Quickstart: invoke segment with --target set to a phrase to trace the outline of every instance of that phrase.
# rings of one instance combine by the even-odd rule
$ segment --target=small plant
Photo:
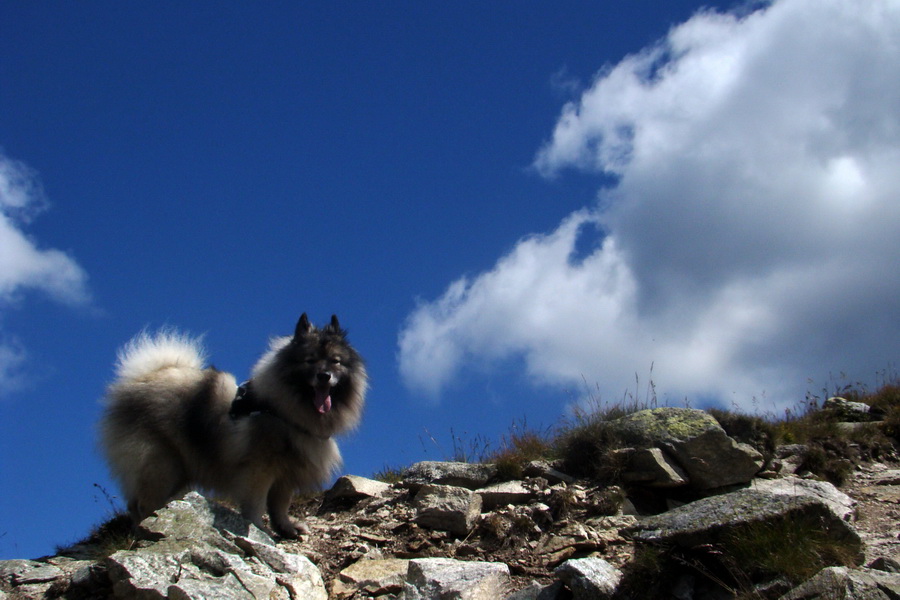
[[[623,488],[616,486],[610,486],[605,488],[596,495],[590,499],[590,503],[588,507],[588,514],[592,516],[601,516],[616,515],[622,507],[626,499],[626,494]]]
[[[828,535],[828,531],[819,518],[811,515],[801,515],[775,522],[758,523],[740,529],[727,536],[721,546],[723,559],[730,571],[743,573],[756,582],[784,578],[796,585],[806,580],[824,568],[831,566],[855,566],[860,549],[857,541],[846,539],[838,539]]]
[[[404,469],[396,467],[392,467],[385,465],[382,469],[373,474],[372,478],[378,481],[390,484],[400,483],[403,479]]]
[[[118,513],[108,520],[93,528],[87,538],[68,547],[57,547],[57,554],[64,555],[76,553],[81,557],[96,560],[105,558],[120,550],[128,550],[132,548],[136,540],[136,532],[130,516],[124,513]]]
[[[683,571],[672,556],[673,549],[665,546],[642,544],[636,547],[634,556],[623,568],[623,576],[617,597],[628,598],[665,598],[675,586],[677,579]]]
[[[738,441],[751,445],[767,459],[773,455],[776,447],[776,439],[777,435],[776,426],[762,417],[749,415],[738,412],[721,410],[712,408],[706,411],[715,418],[728,435]]]
[[[517,479],[521,478],[524,465],[531,461],[549,459],[552,454],[551,436],[549,431],[530,430],[524,420],[519,424],[515,424],[510,428],[510,432],[503,439],[500,449],[485,458],[485,462],[494,463],[497,469],[497,478],[502,481]]]

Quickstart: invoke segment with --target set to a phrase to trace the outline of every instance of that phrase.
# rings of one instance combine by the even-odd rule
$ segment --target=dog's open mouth
[[[332,401],[330,393],[331,385],[326,383],[315,386],[315,393],[314,404],[317,411],[321,414],[326,414],[332,409]]]

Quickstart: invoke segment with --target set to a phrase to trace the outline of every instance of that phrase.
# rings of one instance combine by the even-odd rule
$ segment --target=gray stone
[[[409,560],[405,559],[380,559],[370,560],[362,559],[342,570],[334,581],[332,588],[332,597],[338,599],[348,598],[360,591],[370,596],[378,596],[390,593],[397,593],[402,590],[408,570]]]
[[[140,536],[150,539],[161,537],[170,542],[205,542],[229,552],[237,552],[232,540],[237,536],[274,546],[274,541],[270,536],[248,521],[235,511],[208,499],[196,492],[190,492],[181,499],[173,501],[140,523]]]
[[[105,562],[113,587],[114,596],[118,598],[167,598],[169,586],[180,578],[183,572],[183,565],[190,563],[190,550],[184,549],[177,555],[153,552],[119,551],[107,558]]]
[[[332,487],[325,493],[325,500],[331,500],[343,498],[356,499],[367,497],[382,497],[388,493],[391,488],[390,484],[367,478],[351,475],[346,475],[339,478]]]
[[[829,506],[813,496],[796,496],[770,493],[752,489],[744,489],[732,493],[701,499],[661,514],[644,518],[624,531],[637,541],[656,543],[673,543],[687,547],[716,543],[726,535],[753,524],[789,520],[804,516],[817,519],[826,533],[833,539],[843,542],[857,554],[857,559],[861,561],[863,546],[858,534],[850,524],[834,514]]]
[[[782,596],[780,600],[896,600],[900,595],[900,575],[867,569],[850,569],[846,567],[827,567],[799,586]]]
[[[842,492],[832,484],[828,482],[804,479],[793,477],[786,477],[781,479],[765,480],[753,480],[751,488],[777,495],[806,496],[817,499],[827,506],[838,518],[849,522],[855,520],[857,502]]]
[[[107,558],[104,563],[114,597],[120,598],[205,598],[221,600],[309,598],[315,600],[327,600],[327,593],[320,572],[306,557],[286,552],[273,544],[271,538],[230,510],[197,494],[189,494],[184,500],[174,501],[140,524],[145,538],[132,550],[122,550]]]
[[[547,461],[535,460],[537,461],[531,461],[523,468],[523,474],[528,477],[540,477],[545,479],[551,484],[564,483],[569,484],[575,482],[575,478],[560,471],[555,468]]]
[[[266,596],[256,595],[249,590],[244,588],[241,581],[233,574],[229,573],[220,578],[182,578],[168,587],[166,595],[167,600],[257,600]]]
[[[900,574],[900,562],[894,559],[887,557],[879,557],[872,561],[868,566],[868,568],[890,573]]]
[[[603,559],[594,557],[578,559],[570,559],[555,569],[554,572],[572,593],[575,600],[590,600],[611,598],[621,584],[622,574],[618,569]]]
[[[659,448],[636,449],[630,455],[627,469],[622,475],[622,481],[629,483],[636,483],[650,487],[669,488],[682,486],[688,484],[688,476],[680,466],[672,460]]]
[[[495,476],[497,471],[495,466],[491,464],[480,464],[457,462],[422,461],[414,464],[404,471],[404,484],[415,490],[423,485],[430,484],[447,485],[466,488],[473,490],[483,487]]]
[[[830,397],[823,404],[823,410],[829,413],[836,418],[846,422],[859,422],[872,421],[874,416],[870,406],[861,402],[852,402],[840,397]]]
[[[402,597],[405,600],[497,600],[503,597],[509,585],[509,567],[503,563],[459,561],[445,558],[427,558],[410,560]]]
[[[301,569],[296,572],[277,577],[276,581],[288,592],[285,596],[285,600],[291,599],[318,600],[328,600],[328,594],[321,574],[317,567],[308,559],[301,556]]]
[[[563,587],[563,583],[558,581],[548,585],[542,585],[533,580],[529,585],[515,592],[507,597],[506,600],[556,600],[559,596]]]
[[[266,544],[244,538],[236,538],[236,543],[240,547],[248,554],[257,558],[276,573],[293,573],[303,571],[308,568],[307,563],[311,564],[308,558],[301,555],[286,552],[276,546],[270,546]]]
[[[532,501],[536,499],[538,495],[536,490],[528,487],[520,481],[509,481],[496,484],[479,489],[476,493],[481,497],[484,508],[489,509],[510,504],[524,504]]]
[[[667,451],[688,475],[692,486],[698,489],[708,489],[749,482],[762,468],[764,462],[761,454],[749,445],[736,442],[728,436],[716,420],[705,411],[683,408],[666,407],[643,410],[610,422],[611,429],[631,444],[653,446]]]
[[[63,575],[63,571],[54,565],[31,560],[23,560],[18,559],[0,561],[0,579],[14,585],[24,585],[51,582]]]
[[[461,536],[465,535],[472,529],[480,515],[482,501],[479,495],[467,489],[461,487],[442,485],[423,485],[414,499],[413,505],[416,510],[415,522],[424,527],[453,533]]]

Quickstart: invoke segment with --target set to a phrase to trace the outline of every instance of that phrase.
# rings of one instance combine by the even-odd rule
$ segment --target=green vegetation
[[[128,550],[132,548],[136,540],[134,527],[130,516],[124,513],[117,513],[108,520],[94,527],[88,536],[83,540],[73,545],[65,547],[56,547],[57,554],[65,556],[73,555],[83,559],[98,560],[109,556],[120,550]]]
[[[729,436],[758,450],[768,462],[772,459],[778,446],[794,444],[802,445],[802,471],[839,485],[843,484],[855,464],[862,460],[879,460],[892,455],[896,443],[900,442],[900,383],[893,379],[871,392],[860,386],[846,386],[837,390],[849,401],[867,403],[877,415],[883,415],[883,421],[875,423],[842,424],[837,416],[821,409],[818,396],[810,395],[796,408],[779,417],[772,415],[752,415],[733,410],[707,409],[708,413],[716,419]],[[522,467],[530,461],[539,460],[556,461],[563,472],[602,484],[618,484],[626,456],[617,450],[646,446],[648,442],[638,439],[624,439],[621,431],[610,426],[612,421],[656,405],[655,396],[648,395],[648,401],[638,402],[631,398],[626,402],[600,408],[596,401],[590,410],[576,410],[571,417],[555,427],[537,431],[518,424],[512,427],[497,450],[490,450],[490,443],[480,438],[479,462],[497,463],[501,479],[520,478]],[[455,437],[454,445],[458,448],[464,444]]]

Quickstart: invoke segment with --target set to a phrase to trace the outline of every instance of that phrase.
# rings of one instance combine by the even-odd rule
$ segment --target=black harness
[[[234,419],[251,416],[255,414],[269,414],[275,416],[279,416],[268,405],[260,401],[253,390],[252,381],[248,380],[240,385],[232,402],[229,416]]]
[[[323,440],[327,440],[331,436],[324,436],[316,434],[301,425],[289,421],[283,417],[269,405],[259,399],[254,390],[252,384],[252,380],[248,380],[240,385],[232,402],[229,412],[229,417],[233,420],[261,415],[269,415],[280,420],[308,436]]]

